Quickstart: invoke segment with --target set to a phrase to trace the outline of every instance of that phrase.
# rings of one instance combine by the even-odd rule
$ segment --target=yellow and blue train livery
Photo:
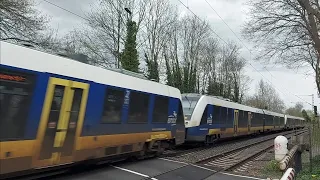
[[[201,142],[209,144],[220,138],[237,136],[261,133],[267,131],[283,130],[285,126],[284,114],[281,114],[251,107],[236,103],[220,97],[195,94],[182,94],[182,102],[185,116],[186,136],[186,142]]]
[[[143,155],[147,153],[155,153],[163,151],[165,147],[184,143],[185,134],[184,119],[181,101],[181,95],[178,89],[155,82],[82,63],[75,60],[38,51],[31,48],[15,45],[1,41],[0,90],[0,174],[19,172],[26,170],[44,168],[80,162],[84,160],[111,157],[126,154]]]

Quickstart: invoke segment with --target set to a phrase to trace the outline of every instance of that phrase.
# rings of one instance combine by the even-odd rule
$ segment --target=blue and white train
[[[161,153],[166,148],[192,142],[211,143],[220,138],[236,136],[262,132],[303,127],[303,119],[250,107],[235,103],[221,98],[196,94],[181,94],[179,90],[173,87],[134,76],[90,65],[71,59],[43,52],[30,48],[0,41],[0,57],[1,61],[0,70],[0,175],[11,176],[22,173],[66,166],[89,161],[108,160],[131,156],[142,157]]]
[[[210,144],[218,139],[222,138],[267,132],[272,131],[277,131],[287,129],[300,128],[304,126],[304,120],[303,118],[286,115],[265,110],[251,107],[236,103],[220,97],[211,96],[196,94],[182,94],[182,101],[185,118],[186,134],[186,142],[203,142]]]
[[[1,41],[0,90],[0,175],[34,169],[40,169],[79,162],[91,159],[109,158],[131,154],[138,156],[160,152],[170,145],[178,145],[184,143],[185,135],[184,118],[182,108],[180,90],[155,82],[112,71],[82,63],[74,60]]]

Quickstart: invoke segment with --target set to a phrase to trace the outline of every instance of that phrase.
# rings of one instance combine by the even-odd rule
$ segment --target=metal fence
[[[312,155],[311,157],[313,158],[317,156],[320,156],[320,124],[318,120],[316,121],[312,121],[314,122],[310,124],[311,132],[311,138],[310,147],[312,151],[311,150]]]
[[[309,163],[310,172],[320,171],[320,168],[318,167],[320,163],[320,126],[319,117],[317,117],[316,121],[313,121],[313,122],[309,124],[309,133],[310,131],[309,144],[310,148],[309,155]],[[319,176],[318,178],[320,178]]]

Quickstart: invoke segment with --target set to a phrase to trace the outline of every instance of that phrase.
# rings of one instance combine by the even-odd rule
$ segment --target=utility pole
[[[117,68],[121,67],[120,66],[120,32],[121,14],[119,9],[118,12],[118,30],[117,45]]]
[[[314,94],[312,94],[312,110],[314,107]],[[315,115],[316,117],[316,114]]]

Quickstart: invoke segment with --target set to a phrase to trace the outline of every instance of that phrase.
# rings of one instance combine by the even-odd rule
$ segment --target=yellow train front
[[[137,156],[160,153],[167,147],[184,143],[185,131],[180,90],[162,84],[136,77],[92,66],[73,60],[1,41],[0,90],[0,99],[1,103],[0,110],[0,175],[17,174],[26,171],[70,164],[86,160],[122,156],[126,154]]]

